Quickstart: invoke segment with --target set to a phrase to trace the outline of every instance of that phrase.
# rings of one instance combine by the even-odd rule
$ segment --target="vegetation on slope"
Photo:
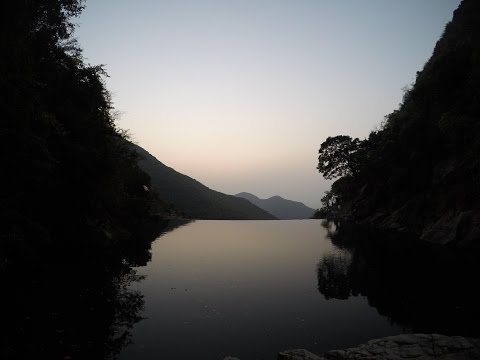
[[[29,248],[33,246],[51,244],[65,246],[87,244],[102,244],[126,238],[131,230],[149,211],[151,196],[143,186],[149,186],[149,177],[138,168],[135,155],[127,145],[123,132],[115,126],[110,97],[103,80],[105,73],[101,66],[92,66],[85,63],[80,49],[72,37],[73,27],[72,19],[80,14],[83,7],[82,0],[40,0],[36,1],[12,1],[4,4],[1,18],[3,53],[0,63],[2,121],[0,127],[0,140],[3,166],[0,202],[2,247]]]
[[[153,188],[163,200],[172,204],[176,210],[188,217],[198,219],[210,219],[263,220],[276,219],[274,216],[254,205],[247,200],[212,190],[199,182],[189,177],[178,172],[162,163],[142,148],[137,145],[131,145],[140,156],[139,166],[151,177]]]
[[[358,222],[409,232],[434,242],[464,245],[479,245],[480,232],[480,114],[480,2],[473,0],[464,0],[454,14],[453,19],[446,27],[443,35],[436,45],[432,56],[421,71],[417,72],[416,82],[406,93],[399,109],[386,116],[382,129],[372,132],[366,140],[352,139],[347,136],[338,136],[327,139],[320,148],[318,169],[327,178],[338,178],[322,200],[323,206],[318,216],[348,217]]]

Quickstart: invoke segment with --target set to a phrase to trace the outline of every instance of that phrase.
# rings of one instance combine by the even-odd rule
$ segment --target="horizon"
[[[129,129],[135,141],[163,163],[215,190],[230,194],[249,192],[264,200],[276,195],[290,200],[299,201],[314,209],[320,207],[320,199],[330,185],[316,169],[319,147],[326,137],[342,134],[363,138],[381,122],[384,116],[397,109],[403,95],[402,88],[411,84],[430,56],[436,43],[460,2],[456,0],[405,1],[400,3],[381,1],[364,4],[352,1],[330,3],[307,1],[295,4],[287,1],[234,2],[209,1],[163,2],[145,1],[133,3],[111,1],[87,2],[75,33],[87,61],[92,64],[106,64],[108,90],[112,93],[114,106],[122,115],[117,123],[122,128]]]

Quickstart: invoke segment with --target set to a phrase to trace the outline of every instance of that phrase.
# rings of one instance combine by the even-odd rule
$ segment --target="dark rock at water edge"
[[[454,336],[450,337],[442,335],[432,334],[404,334],[400,335],[387,337],[370,341],[355,348],[339,350],[333,350],[319,356],[302,349],[288,350],[279,353],[278,360],[343,360],[352,359],[375,360],[385,359],[390,360],[413,359],[447,359],[451,360],[480,359],[480,339],[466,338],[458,336]]]

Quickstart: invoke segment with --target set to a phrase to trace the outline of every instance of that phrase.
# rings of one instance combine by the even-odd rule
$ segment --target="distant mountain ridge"
[[[253,204],[266,211],[278,218],[286,220],[291,219],[307,219],[312,217],[315,210],[300,202],[285,199],[279,196],[274,196],[267,199],[261,199],[250,193],[242,192],[235,195],[235,196],[246,199]]]
[[[150,176],[152,186],[159,195],[163,201],[173,204],[177,211],[182,212],[189,217],[197,219],[264,220],[274,220],[276,217],[256,206],[245,199],[215,191],[207,187],[196,180],[184,175],[165,165],[144,149],[137,145],[131,144],[134,150],[140,155],[139,164],[140,168]]]

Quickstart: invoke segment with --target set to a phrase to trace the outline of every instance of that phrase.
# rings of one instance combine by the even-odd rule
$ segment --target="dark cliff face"
[[[356,221],[384,228],[390,228],[411,232],[425,240],[445,244],[464,246],[480,245],[480,2],[475,0],[464,0],[455,12],[452,20],[446,27],[443,35],[436,45],[432,56],[425,65],[423,70],[418,72],[415,84],[405,94],[403,101],[398,110],[387,116],[385,124],[381,130],[374,132],[365,140],[362,161],[358,173],[340,179],[349,190],[342,189],[339,194],[343,201],[340,206],[348,210]]]

